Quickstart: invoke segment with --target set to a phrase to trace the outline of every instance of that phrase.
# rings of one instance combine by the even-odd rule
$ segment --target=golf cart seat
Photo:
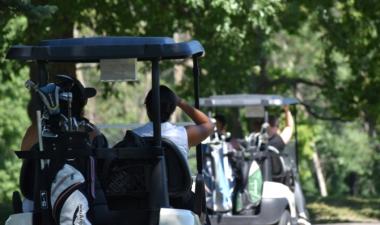
[[[287,184],[291,184],[290,176],[291,174],[291,169],[285,162],[285,161],[284,157],[288,157],[282,153],[272,146],[268,146],[269,151],[270,149],[270,154],[272,170],[272,177],[273,181],[283,183],[287,185]]]
[[[164,149],[164,154],[166,166],[166,170],[168,182],[168,187],[169,197],[180,197],[184,195],[189,192],[190,192],[192,183],[192,179],[190,170],[187,163],[187,159],[183,155],[176,145],[168,139],[162,137],[162,145]],[[153,143],[153,138],[151,137],[142,137],[148,143]]]
[[[116,155],[112,158],[106,159],[103,173],[100,177],[102,189],[100,193],[104,192],[104,197],[100,195],[98,200],[95,201],[94,211],[95,221],[119,221],[120,224],[148,224],[150,218],[152,214],[159,213],[160,207],[155,207],[150,204],[159,196],[154,196],[154,189],[158,188],[154,183],[160,179],[154,172],[157,154],[153,148],[153,137],[140,137],[131,131],[127,131],[125,138],[114,146],[114,149],[120,149],[119,154],[136,155],[136,151],[144,152],[148,157],[139,159],[124,157],[120,158]],[[173,142],[163,138],[162,142],[164,159],[166,163],[166,167],[169,197],[178,197],[182,196],[190,191],[192,182],[191,175],[186,160]],[[137,150],[129,150],[128,147],[135,147]]]

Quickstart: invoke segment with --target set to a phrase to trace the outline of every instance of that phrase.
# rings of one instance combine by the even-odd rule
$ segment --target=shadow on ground
[[[355,222],[380,222],[380,198],[371,198],[341,197],[327,197],[325,198],[308,198],[308,204],[307,206],[309,210],[312,222],[315,223],[332,223]]]

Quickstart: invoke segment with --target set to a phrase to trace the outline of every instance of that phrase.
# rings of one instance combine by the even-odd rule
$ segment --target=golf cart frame
[[[172,225],[181,224],[199,224],[199,219],[204,219],[204,196],[202,170],[202,154],[200,146],[197,146],[197,168],[198,172],[196,178],[196,200],[194,209],[196,215],[187,210],[180,210],[170,209],[166,165],[161,135],[160,116],[160,74],[159,63],[163,60],[183,59],[192,58],[193,62],[195,108],[199,108],[199,77],[200,73],[198,60],[205,53],[202,45],[197,41],[192,41],[177,43],[171,38],[165,37],[96,37],[94,38],[80,38],[45,40],[36,45],[17,45],[10,48],[7,55],[8,59],[31,61],[37,63],[38,79],[35,81],[40,87],[48,83],[49,74],[47,65],[52,62],[75,63],[97,63],[104,59],[134,59],[151,62],[152,70],[153,118],[153,131],[152,146],[136,154],[128,154],[136,148],[115,148],[93,149],[85,151],[78,151],[79,156],[73,157],[88,157],[103,158],[109,153],[117,154],[122,159],[153,159],[157,162],[153,169],[150,182],[151,186],[149,196],[149,207],[151,211],[149,224],[168,224]],[[48,225],[52,224],[49,218],[50,212],[49,196],[46,196],[48,185],[42,176],[41,160],[51,159],[59,157],[69,158],[74,156],[66,154],[58,156],[53,153],[34,151],[23,152],[15,152],[19,158],[28,158],[33,160],[35,164],[34,190],[34,213],[21,213],[11,215],[6,224],[16,224],[22,221],[34,221],[30,224]],[[40,101],[38,110],[42,110],[42,105]],[[116,224],[116,221],[108,221],[109,224]]]
[[[262,166],[263,172],[263,180],[264,182],[261,202],[259,209],[258,214],[252,215],[223,216],[223,217],[219,224],[250,224],[254,225],[259,224],[281,224],[282,219],[282,215],[285,210],[289,210],[292,224],[297,224],[297,213],[296,213],[294,196],[288,187],[282,184],[273,181],[272,176],[272,168],[271,161],[264,157],[264,162]],[[300,102],[294,98],[287,98],[277,95],[251,94],[232,94],[230,95],[218,95],[200,99],[200,106],[207,108],[213,108],[222,107],[233,108],[257,106],[264,107],[273,106],[296,105]],[[298,147],[297,130],[296,107],[294,106],[295,140],[295,172],[298,172]],[[272,194],[275,192],[280,192],[281,189],[285,193],[284,195]],[[265,111],[265,117],[267,117],[267,113]],[[214,217],[210,219],[214,222]]]

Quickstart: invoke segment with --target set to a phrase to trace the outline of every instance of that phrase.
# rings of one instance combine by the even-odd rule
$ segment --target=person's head
[[[161,85],[159,89],[160,93],[160,113],[161,123],[169,121],[169,120],[171,116],[174,112],[176,108],[177,102],[177,98],[174,92],[166,86],[162,85]],[[148,117],[150,121],[153,121],[153,95],[152,90],[150,90],[147,95],[145,99],[145,103]]]
[[[268,130],[269,134],[274,134],[278,132],[279,130],[279,118],[275,116],[271,115],[270,115],[268,119],[269,127],[270,128]]]
[[[260,132],[262,126],[264,121],[262,118],[253,118],[249,121],[252,121],[250,122],[251,128],[250,126],[251,132],[257,133]]]
[[[216,128],[218,132],[225,132],[226,130],[226,120],[225,116],[220,114],[216,114],[214,117],[216,121]]]
[[[63,86],[68,83],[72,84],[69,86],[71,86],[68,91],[72,92],[73,97],[72,100],[72,115],[78,117],[82,116],[85,105],[87,104],[88,98],[93,97],[96,95],[96,89],[89,87],[84,87],[80,81],[74,77],[69,76],[65,75],[58,75],[54,78],[56,79],[55,81],[59,86]]]

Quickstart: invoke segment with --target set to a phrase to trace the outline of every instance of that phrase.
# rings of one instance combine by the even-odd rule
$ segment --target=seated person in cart
[[[227,137],[227,122],[225,116],[221,114],[216,114],[214,117],[216,121],[215,126],[216,124],[216,131],[219,136],[222,136]]]
[[[275,147],[278,151],[282,152],[285,148],[286,144],[290,142],[294,128],[294,121],[291,113],[288,106],[284,106],[285,120],[285,127],[280,132],[279,125],[279,118],[272,116],[269,117],[269,123],[268,134],[269,136],[268,145]]]
[[[171,90],[167,87],[162,85],[160,87],[160,105],[161,127],[162,137],[166,138],[173,142],[178,148],[186,159],[188,158],[188,154],[190,147],[195,146],[200,143],[212,133],[214,129],[214,125],[208,117],[208,116],[199,110],[191,106],[184,100],[179,97]],[[148,117],[151,122],[149,122],[141,127],[134,129],[133,132],[143,137],[148,137],[153,136],[153,124],[152,91],[149,91],[145,100],[145,104]],[[174,112],[177,106],[184,112],[194,121],[195,125],[181,126],[177,126],[169,122],[171,116]],[[180,199],[170,199],[170,203],[174,208],[192,209],[194,202],[194,193],[190,192],[188,195]]]
[[[269,134],[268,145],[276,148],[280,153],[284,151],[285,147],[291,140],[294,128],[294,120],[292,115],[287,105],[284,106],[285,120],[285,126],[280,133],[279,124],[279,118],[272,116],[269,117],[269,121],[268,134]],[[299,224],[309,225],[308,210],[307,212],[304,196],[299,182],[296,180],[294,181],[295,189],[295,194],[296,206],[299,216]],[[272,165],[275,166],[277,165]]]

